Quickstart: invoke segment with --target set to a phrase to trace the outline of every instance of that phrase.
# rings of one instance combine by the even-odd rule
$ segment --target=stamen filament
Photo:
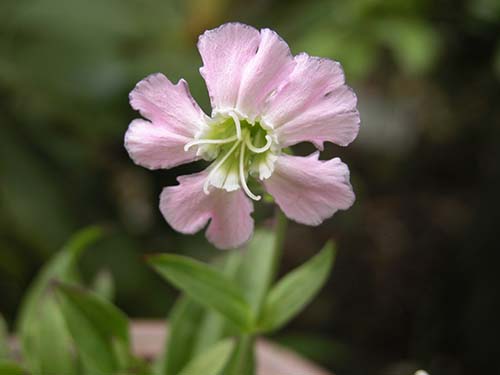
[[[243,189],[248,196],[252,199],[258,202],[261,198],[261,195],[257,196],[252,193],[248,187],[246,181],[246,177],[244,171],[244,160],[245,144],[243,144],[240,151],[239,170],[240,183],[241,183]]]
[[[253,152],[258,154],[263,153],[269,150],[272,144],[272,138],[268,135],[265,136],[266,141],[266,145],[262,147],[256,147],[251,143],[250,138],[251,137],[246,137],[245,139],[245,143],[248,148]]]
[[[236,113],[232,112],[229,112],[229,115],[233,120],[235,124],[236,129],[236,133],[237,139],[241,139],[242,138],[242,134],[240,121]]]
[[[210,193],[208,189],[210,181],[210,180],[213,175],[224,163],[229,157],[236,149],[241,142],[239,139],[215,166],[210,172],[205,181],[203,188],[204,192],[208,195]]]
[[[232,142],[238,139],[236,135],[223,139],[200,139],[191,141],[187,143],[184,147],[184,151],[186,151],[186,152],[192,147],[196,145],[205,144],[224,144]]]

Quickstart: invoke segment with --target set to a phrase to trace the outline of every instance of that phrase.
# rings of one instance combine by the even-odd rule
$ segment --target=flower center
[[[186,144],[184,148],[186,152],[192,147],[197,147],[197,154],[206,160],[213,162],[208,169],[209,173],[204,185],[204,192],[209,195],[209,185],[229,191],[234,191],[241,187],[250,199],[260,200],[261,196],[253,194],[247,183],[248,176],[255,176],[262,180],[270,177],[272,173],[279,148],[275,139],[269,131],[256,122],[252,124],[245,120],[241,120],[235,113],[230,113],[219,121],[211,123],[197,135],[196,139]]]

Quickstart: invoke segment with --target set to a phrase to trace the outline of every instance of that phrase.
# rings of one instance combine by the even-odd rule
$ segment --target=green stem
[[[282,257],[284,242],[285,242],[287,226],[288,226],[287,218],[279,208],[277,208],[276,216],[275,233],[276,233],[275,242],[273,250],[272,279],[275,279],[279,270],[279,265]]]
[[[251,335],[242,335],[238,338],[238,342],[227,367],[224,375],[255,375],[255,337]]]
[[[255,346],[256,340],[255,336],[243,334],[239,336],[237,345],[233,353],[224,375],[255,375]],[[284,214],[278,208],[276,213],[275,234],[275,242],[272,250],[273,252],[271,268],[271,275],[270,285],[275,278],[276,278],[283,252],[283,248],[286,235],[287,225],[287,220]]]

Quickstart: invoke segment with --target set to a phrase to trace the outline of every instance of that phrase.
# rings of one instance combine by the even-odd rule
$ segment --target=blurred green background
[[[500,373],[498,338],[500,334],[500,289],[498,232],[500,214],[500,0],[337,0],[286,1],[282,0],[233,1],[227,0],[0,0],[0,311],[12,322],[24,291],[38,268],[77,229],[93,223],[107,227],[107,236],[83,260],[84,273],[90,278],[101,269],[109,269],[116,279],[117,303],[133,317],[164,317],[175,297],[175,291],[159,279],[142,261],[143,254],[161,251],[178,252],[207,259],[218,252],[209,248],[202,235],[184,236],[169,229],[156,208],[161,187],[174,184],[177,175],[192,171],[192,166],[152,172],[133,165],[123,147],[123,136],[129,122],[139,116],[129,108],[127,94],[139,80],[154,72],[164,72],[171,80],[188,79],[193,95],[209,114],[209,105],[205,85],[197,70],[202,64],[196,48],[196,37],[206,29],[234,20],[274,29],[288,41],[292,51],[333,58],[344,65],[348,82],[358,94],[362,125],[359,138],[348,149],[330,145],[326,149],[326,156],[340,156],[350,167],[357,203],[316,229],[294,224],[289,229],[282,272],[297,265],[316,252],[329,237],[338,241],[338,260],[328,286],[305,312],[274,339],[294,348],[341,375],[408,374],[417,367],[425,367],[432,375],[489,374]],[[264,220],[270,216],[271,207],[260,207],[256,215]],[[311,146],[299,146],[298,153],[310,152]]]

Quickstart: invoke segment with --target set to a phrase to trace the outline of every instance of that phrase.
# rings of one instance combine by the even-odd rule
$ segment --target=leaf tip
[[[330,241],[327,241],[323,248],[318,255],[322,255],[328,263],[332,263],[335,261],[336,255],[336,245],[334,241],[332,240],[328,240]]]

